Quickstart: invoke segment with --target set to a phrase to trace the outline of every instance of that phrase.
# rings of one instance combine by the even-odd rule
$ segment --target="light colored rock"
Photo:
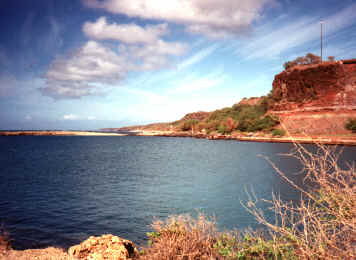
[[[110,235],[104,235],[97,237],[92,236],[80,244],[72,247],[68,251],[69,255],[76,259],[85,260],[126,260],[131,259],[137,255],[138,255],[138,252],[133,243],[133,242],[108,234]]]

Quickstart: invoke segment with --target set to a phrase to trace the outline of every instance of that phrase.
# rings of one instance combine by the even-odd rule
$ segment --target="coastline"
[[[0,131],[0,136],[23,136],[27,135],[32,136],[127,136],[127,134],[115,133],[108,133],[98,132],[92,131],[94,132],[84,131]]]
[[[201,133],[182,132],[170,131],[148,130],[134,130],[129,133],[107,133],[99,132],[77,131],[0,131],[0,136],[126,136],[130,135],[139,136],[174,137],[185,137],[214,140],[231,140],[251,142],[261,142],[284,143],[324,144],[335,145],[349,145],[353,146],[356,145],[356,135],[341,135],[335,136],[321,135],[317,136],[315,135],[311,136],[301,135],[292,135],[280,137],[276,137],[269,135],[248,134],[244,135],[243,134],[223,135],[212,135]]]
[[[243,134],[235,135],[211,135],[200,133],[179,132],[171,131],[154,131],[142,130],[135,135],[140,136],[149,136],[172,137],[187,137],[204,139],[215,140],[231,140],[251,142],[260,142],[283,143],[294,143],[315,144],[344,145],[356,145],[356,135],[332,136],[323,135],[317,136],[296,135],[292,135],[280,137],[274,137],[270,135],[266,136],[262,136],[257,134],[253,135],[241,135]]]

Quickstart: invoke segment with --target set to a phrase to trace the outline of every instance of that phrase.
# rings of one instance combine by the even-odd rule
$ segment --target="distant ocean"
[[[210,141],[202,139],[154,137],[66,136],[1,136],[0,141],[0,223],[10,232],[15,249],[36,248],[51,246],[69,247],[82,241],[91,235],[110,233],[132,240],[139,244],[144,242],[151,223],[154,218],[165,218],[172,214],[194,214],[198,211],[216,217],[220,229],[227,229],[257,227],[256,221],[241,205],[240,201],[247,202],[246,190],[253,190],[259,198],[271,198],[272,192],[280,193],[283,199],[297,200],[300,195],[278,177],[272,167],[260,155],[269,157],[289,176],[302,186],[302,176],[296,173],[302,168],[295,159],[277,155],[291,151],[293,144],[239,142],[235,141]],[[356,162],[356,147],[344,147],[342,162]],[[311,145],[306,145],[309,150],[317,149]],[[266,210],[266,215],[272,217],[271,213]]]

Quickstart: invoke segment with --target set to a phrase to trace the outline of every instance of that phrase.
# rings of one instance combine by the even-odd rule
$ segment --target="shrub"
[[[218,132],[222,134],[231,134],[231,132],[235,130],[237,126],[237,124],[232,118],[228,118],[227,120],[218,126]]]
[[[9,237],[9,233],[5,230],[3,226],[0,226],[0,254],[1,256],[1,251],[5,251],[11,249],[10,239]]]
[[[164,222],[160,221],[155,221],[152,225],[154,231],[147,234],[150,240],[149,244],[150,245],[143,250],[144,254],[139,259],[188,259],[186,260],[195,259],[211,259],[215,255],[215,251],[213,247],[217,234],[215,221],[214,219],[210,219],[200,214],[197,218],[193,218],[187,215],[172,216]]]
[[[216,120],[208,122],[205,124],[205,128],[208,134],[209,133],[210,133],[215,131],[219,129],[218,128],[220,124],[220,122]]]
[[[199,121],[194,119],[190,119],[192,120],[188,120],[184,122],[181,129],[184,131],[190,131],[193,127],[199,123]]]
[[[354,133],[356,133],[356,119],[353,119],[349,118],[346,123],[345,126],[346,129],[352,131]]]
[[[282,129],[273,129],[271,133],[272,133],[272,136],[284,136],[286,133],[286,131]]]
[[[321,60],[320,56],[315,55],[311,53],[309,53],[305,56],[296,58],[296,59],[292,61],[288,61],[283,64],[285,65],[283,65],[285,69],[288,69],[298,65],[299,65],[317,64],[321,62]]]
[[[256,206],[257,200],[250,200],[245,208],[255,215],[256,219],[267,227],[273,241],[286,241],[293,249],[301,259],[355,259],[356,255],[355,239],[356,235],[356,172],[354,167],[342,168],[338,166],[338,159],[340,154],[330,148],[319,146],[318,150],[313,154],[300,145],[296,145],[296,149],[289,155],[299,159],[304,166],[305,181],[309,182],[308,189],[302,189],[294,183],[270,161],[269,161],[281,178],[301,192],[302,198],[300,202],[295,204],[288,202],[281,201],[278,197],[274,196],[271,202],[276,217],[273,223],[268,222],[261,211]]]
[[[331,62],[335,62],[335,56],[328,56],[328,61]]]

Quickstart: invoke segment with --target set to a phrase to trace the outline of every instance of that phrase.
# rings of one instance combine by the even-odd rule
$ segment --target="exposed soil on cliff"
[[[352,133],[345,129],[345,125],[348,119],[356,117],[356,111],[345,110],[335,111],[330,110],[331,111],[317,111],[292,112],[286,111],[282,113],[277,114],[281,122],[281,126],[286,129],[289,133],[293,135],[297,134],[310,135],[323,135],[330,136],[347,135]]]

